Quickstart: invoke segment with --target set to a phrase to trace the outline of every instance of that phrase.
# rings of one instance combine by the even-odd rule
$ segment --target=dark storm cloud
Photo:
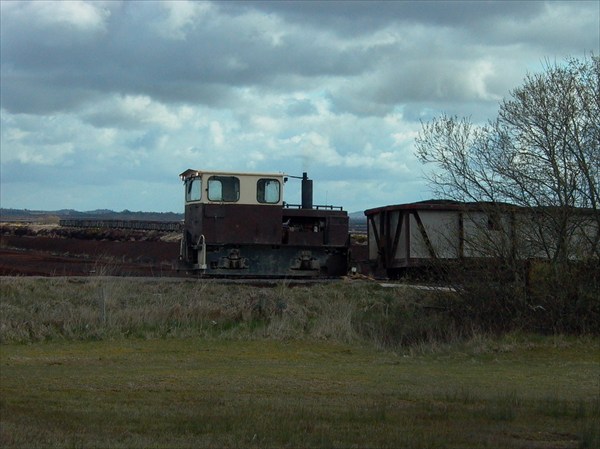
[[[156,31],[155,24],[165,13],[142,4],[136,14],[109,15],[105,30],[93,32],[95,39],[89,38],[89,31],[46,27],[30,28],[15,20],[2,20],[2,51],[3,107],[11,112],[44,113],[51,111],[67,110],[96,99],[95,92],[123,94],[124,93],[149,95],[163,102],[187,102],[221,106],[233,100],[228,88],[251,86],[266,86],[274,80],[293,75],[297,77],[339,76],[350,75],[360,70],[364,61],[364,55],[337,49],[319,42],[310,44],[300,35],[291,36],[281,46],[269,46],[262,40],[253,38],[254,28],[250,22],[239,29],[224,18],[207,17],[186,31],[184,43],[179,39],[169,39]],[[24,21],[26,17],[16,16]]]
[[[496,113],[498,100],[519,84],[527,70],[539,71],[542,61],[599,52],[599,2],[336,1],[227,2],[73,1],[0,2],[1,151],[2,205],[34,208],[41,190],[58,198],[70,189],[77,204],[104,198],[103,208],[118,195],[120,201],[142,201],[142,196],[126,182],[148,187],[148,203],[126,206],[131,209],[157,208],[154,197],[165,197],[161,210],[175,210],[163,186],[170,185],[178,193],[177,174],[189,167],[229,170],[283,171],[298,173],[308,168],[315,179],[328,180],[329,198],[339,194],[338,202],[353,210],[394,200],[395,192],[404,192],[402,198],[409,199],[420,169],[412,154],[419,122],[446,112],[484,121]],[[385,191],[380,184],[386,176],[400,184]]]
[[[490,21],[499,17],[515,17],[524,20],[540,12],[544,7],[543,2],[488,2],[476,0],[470,1],[436,1],[386,1],[382,2],[366,1],[286,1],[279,2],[269,1],[232,1],[220,3],[219,7],[231,14],[254,9],[267,13],[280,14],[291,22],[318,27],[324,27],[337,30],[341,33],[354,35],[364,33],[370,33],[376,29],[397,23],[420,23],[437,26],[463,26],[472,27],[479,23]]]
[[[432,33],[440,29],[454,29],[471,39],[476,39],[479,44],[500,45],[519,44],[525,41],[535,43],[541,48],[554,49],[562,47],[569,52],[575,44],[580,48],[589,48],[590,36],[575,32],[577,27],[569,27],[571,20],[579,24],[578,10],[582,16],[595,17],[600,13],[598,2],[590,0],[563,2],[523,1],[456,1],[431,1],[341,1],[319,2],[291,1],[225,2],[219,6],[232,13],[238,10],[258,9],[266,13],[279,14],[291,23],[316,29],[326,29],[349,38],[387,28],[414,26],[430,28]],[[560,24],[536,24],[536,20],[551,9],[562,10]],[[595,43],[593,50],[600,44]],[[597,29],[594,37],[598,36]]]
[[[391,96],[385,86],[391,79],[386,70],[368,81],[379,85],[358,89],[351,89],[347,92],[358,96],[353,99],[337,99],[338,106],[364,101],[364,106],[350,107],[350,111],[386,111],[385,103],[418,99],[424,96],[443,99],[462,98],[465,88],[460,69],[461,57],[449,64],[449,53],[462,46],[463,33],[476,32],[479,45],[491,36],[497,41],[515,39],[512,35],[501,36],[504,24],[525,24],[548,6],[541,2],[287,2],[218,2],[196,17],[183,29],[179,38],[169,38],[158,31],[158,24],[168,18],[168,10],[152,2],[127,3],[100,9],[104,21],[92,29],[31,23],[28,16],[16,7],[2,21],[2,107],[11,112],[43,113],[70,110],[97,100],[99,94],[118,94],[147,95],[164,103],[176,102],[224,107],[236,102],[235,89],[249,86],[276,91],[284,91],[298,84],[307,86],[323,78],[352,78],[393,65],[397,72],[403,71],[394,82],[398,87]],[[433,29],[406,35],[406,41],[383,43],[368,46],[360,42],[350,45],[355,38],[345,35],[349,31],[363,35],[397,24],[424,27],[440,26],[444,29],[459,29],[449,43],[440,43],[431,34]],[[244,16],[257,11],[269,15],[286,34],[279,42],[269,45],[269,30],[262,30],[262,24]],[[471,43],[464,58],[481,57]],[[485,27],[496,31],[492,33],[481,33]],[[443,83],[445,93],[434,87]]]

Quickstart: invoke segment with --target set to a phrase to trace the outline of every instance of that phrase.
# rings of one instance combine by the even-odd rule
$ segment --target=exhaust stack
[[[313,181],[307,178],[307,172],[303,172],[302,182],[301,187],[301,194],[302,198],[301,207],[303,209],[313,209]]]

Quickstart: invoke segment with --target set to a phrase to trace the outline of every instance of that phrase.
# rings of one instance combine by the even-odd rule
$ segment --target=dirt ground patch
[[[174,267],[179,254],[179,242],[176,236],[164,233],[110,229],[78,229],[55,226],[20,225],[2,224],[0,240],[0,275],[86,276],[92,274],[135,276],[173,276],[178,274]]]

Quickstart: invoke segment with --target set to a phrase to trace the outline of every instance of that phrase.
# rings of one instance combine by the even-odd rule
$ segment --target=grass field
[[[371,286],[323,286],[295,289],[284,288],[266,289],[153,282],[146,284],[118,281],[16,280],[2,280],[0,327],[0,447],[59,448],[345,447],[466,448],[600,448],[600,342],[597,337],[542,336],[513,334],[497,337],[482,335],[438,341],[430,339],[403,345],[402,339],[414,333],[414,327],[395,335],[374,326],[388,326],[390,317],[424,319],[405,308],[382,307],[394,303],[414,304],[420,297],[402,289],[391,291]]]

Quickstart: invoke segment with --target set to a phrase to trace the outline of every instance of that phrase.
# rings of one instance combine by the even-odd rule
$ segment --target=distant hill
[[[349,213],[348,214],[350,220],[353,221],[362,221],[366,222],[366,216],[364,215],[364,211],[358,211]]]
[[[171,212],[162,213],[160,212],[147,212],[123,210],[119,212],[103,209],[82,212],[70,209],[64,209],[53,211],[45,211],[22,209],[12,209],[0,208],[0,221],[26,221],[31,222],[50,221],[69,218],[74,219],[132,220],[149,221],[182,221],[185,215]]]
[[[140,219],[164,221],[174,221],[183,219],[184,215],[182,213],[164,212],[148,212],[124,210],[120,212],[106,209],[100,209],[89,211],[78,211],[71,209],[64,209],[52,211],[46,211],[23,209],[0,208],[0,216],[4,219],[9,219],[12,217],[29,217],[33,218],[43,216],[51,216],[75,218],[97,218],[110,219],[113,217],[116,219]],[[347,213],[351,221],[367,221],[363,211]]]
[[[348,213],[349,219],[349,227],[350,233],[355,234],[366,234],[367,230],[367,221],[363,211],[358,211],[356,212]]]

